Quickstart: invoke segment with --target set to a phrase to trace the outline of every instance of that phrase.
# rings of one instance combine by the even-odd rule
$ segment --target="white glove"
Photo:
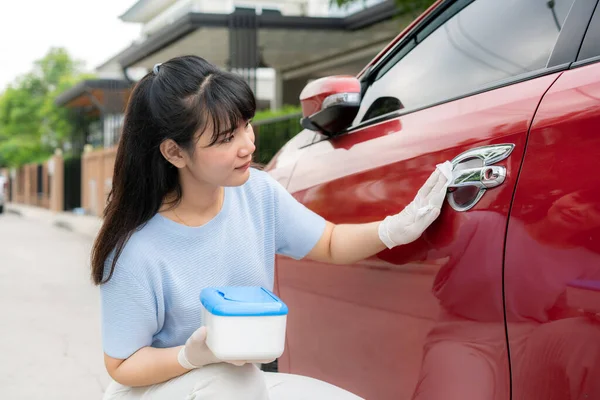
[[[178,353],[178,361],[181,366],[187,369],[192,369],[199,368],[206,365],[217,363],[224,362],[215,356],[206,344],[207,331],[205,327],[200,327],[189,337],[184,346]],[[250,361],[226,361],[226,362],[237,366],[242,366]],[[275,360],[260,360],[258,361],[252,361],[259,363],[269,363]]]
[[[206,340],[207,332],[205,327],[200,327],[189,337],[184,346],[180,351],[178,355],[178,361],[181,366],[187,369],[192,369],[199,368],[206,365],[223,362],[215,356],[206,344]],[[246,363],[245,361],[229,361],[227,362],[237,366],[240,366]]]
[[[187,369],[192,369],[199,368],[205,365],[221,362],[210,350],[206,344],[206,327],[201,327],[194,332],[187,340],[184,347],[180,351],[178,355],[178,361],[180,365]]]
[[[403,211],[398,214],[386,217],[380,224],[378,230],[380,240],[390,249],[396,246],[413,242],[420,237],[423,233],[435,220],[439,216],[446,194],[447,189],[451,182],[452,176],[452,165],[448,160],[442,164],[437,165],[436,169],[419,190],[413,201],[405,207]]]

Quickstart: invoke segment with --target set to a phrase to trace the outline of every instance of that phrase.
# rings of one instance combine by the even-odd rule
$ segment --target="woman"
[[[105,213],[104,223],[95,243],[92,254],[92,278],[101,287],[103,340],[106,367],[113,380],[104,398],[212,399],[321,398],[351,399],[357,397],[341,389],[313,379],[283,374],[264,374],[250,362],[223,363],[212,354],[205,344],[206,332],[202,325],[199,297],[202,288],[212,286],[254,286],[273,287],[274,257],[276,253],[298,258],[306,257],[323,262],[349,264],[371,256],[385,249],[414,241],[439,215],[448,183],[441,169],[447,172],[449,162],[432,174],[413,202],[397,215],[369,224],[335,226],[304,207],[266,173],[250,168],[254,147],[254,136],[250,121],[255,112],[255,98],[250,88],[241,77],[218,69],[198,56],[187,56],[173,59],[156,67],[137,84],[129,100],[114,169],[113,187]]]

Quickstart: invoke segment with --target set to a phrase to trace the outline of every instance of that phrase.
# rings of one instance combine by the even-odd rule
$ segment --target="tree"
[[[421,12],[427,8],[435,2],[435,0],[395,0],[400,13],[410,13]],[[366,4],[366,0],[330,0],[330,4],[335,5],[339,7],[346,7],[353,4],[360,3]]]
[[[16,79],[0,96],[0,166],[15,166],[39,160],[49,156],[55,147],[61,147],[68,138],[73,129],[73,122],[66,109],[55,105],[55,97],[84,77],[80,73],[82,63],[71,58],[67,51],[62,48],[52,48],[43,58],[35,62],[32,70]]]

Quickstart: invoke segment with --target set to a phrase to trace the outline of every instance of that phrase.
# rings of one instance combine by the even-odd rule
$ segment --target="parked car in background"
[[[8,183],[5,177],[4,176],[0,176],[0,213],[1,215],[4,211],[4,207],[6,202],[7,193],[7,189]]]
[[[470,400],[600,399],[600,175],[594,172],[600,149],[600,8],[596,0],[458,0],[437,2],[403,32],[356,77],[326,77],[309,83],[301,95],[304,129],[281,149],[265,168],[301,202],[335,224],[374,222],[398,211],[411,200],[437,164],[452,159],[455,174],[440,218],[414,243],[383,252],[357,265],[335,265],[278,257],[275,289],[289,307],[286,353],[279,360],[279,370],[316,377],[343,387],[367,399]]]

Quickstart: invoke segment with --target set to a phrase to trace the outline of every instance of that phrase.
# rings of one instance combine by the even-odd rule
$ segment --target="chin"
[[[225,186],[235,187],[236,186],[240,186],[246,183],[248,180],[250,176],[250,169],[245,170],[247,171],[241,172],[237,172],[232,176],[227,181],[224,185]]]

